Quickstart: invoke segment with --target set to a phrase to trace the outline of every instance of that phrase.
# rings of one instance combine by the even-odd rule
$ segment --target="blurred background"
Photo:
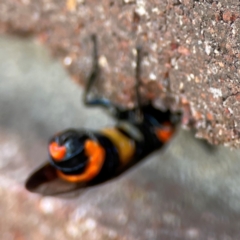
[[[174,138],[167,146],[148,157],[140,164],[118,178],[103,185],[72,194],[69,198],[47,197],[41,196],[27,192],[24,188],[24,182],[29,174],[46,160],[47,156],[46,150],[49,137],[55,133],[69,127],[98,129],[107,125],[113,125],[114,121],[102,111],[97,109],[86,109],[81,102],[82,88],[72,81],[60,63],[50,56],[47,50],[34,39],[18,38],[11,36],[0,36],[0,210],[1,214],[0,223],[0,239],[5,240],[77,239],[127,239],[152,240],[167,239],[186,239],[221,240],[240,239],[240,151],[232,150],[222,147],[212,147],[205,142],[195,138],[193,133],[179,128]]]

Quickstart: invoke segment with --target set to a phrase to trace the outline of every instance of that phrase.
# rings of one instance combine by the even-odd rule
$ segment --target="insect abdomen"
[[[124,134],[117,129],[118,128],[112,127],[114,128],[106,128],[102,130],[101,131],[102,134],[110,139],[116,148],[118,152],[120,161],[123,166],[128,164],[134,156],[136,148],[135,143],[135,141]]]

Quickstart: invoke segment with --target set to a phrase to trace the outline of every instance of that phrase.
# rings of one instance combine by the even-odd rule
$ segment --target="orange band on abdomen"
[[[67,175],[62,172],[58,170],[57,172],[59,177],[69,182],[77,183],[78,182],[86,182],[90,181],[98,175],[101,169],[105,159],[105,151],[103,147],[99,144],[96,142],[92,140],[86,140],[84,147],[86,156],[88,156],[89,160],[87,161],[89,161],[83,173],[74,175]]]
[[[133,156],[135,152],[135,143],[129,138],[119,131],[118,129],[114,128],[106,128],[101,131],[101,132],[112,141],[115,147],[117,148],[119,155],[120,160],[123,165],[129,163]]]

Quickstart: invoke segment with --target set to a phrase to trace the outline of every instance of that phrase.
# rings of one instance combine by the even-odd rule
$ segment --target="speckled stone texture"
[[[49,56],[47,50],[34,41],[1,37],[0,42],[0,219],[0,240],[83,240],[221,240],[240,240],[240,150],[231,151],[223,147],[212,148],[204,142],[198,140],[189,132],[179,130],[174,138],[168,146],[146,158],[143,162],[118,178],[100,186],[75,192],[63,197],[45,197],[29,193],[24,188],[24,182],[31,172],[46,161],[48,139],[56,132],[70,127],[98,129],[115,123],[102,110],[87,109],[82,106],[80,98],[81,90],[78,85],[71,81],[59,63]]]
[[[239,88],[240,66],[240,7],[239,0],[201,0],[197,1],[187,0],[170,0],[166,1],[154,0],[37,0],[6,1],[0,0],[0,31],[4,33],[8,32],[25,36],[33,34],[40,41],[46,44],[56,56],[60,57],[72,77],[83,84],[91,67],[91,43],[88,38],[92,33],[96,33],[99,41],[100,62],[102,73],[98,91],[118,103],[128,107],[133,107],[135,98],[133,88],[134,84],[135,50],[136,45],[141,45],[145,50],[145,57],[142,63],[143,69],[142,99],[153,99],[160,108],[181,109],[183,113],[182,125],[196,129],[196,135],[206,139],[212,143],[240,147],[240,101]]]

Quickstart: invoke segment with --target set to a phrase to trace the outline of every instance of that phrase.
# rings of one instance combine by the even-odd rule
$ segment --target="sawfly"
[[[157,109],[150,103],[141,105],[139,89],[141,84],[141,66],[142,52],[141,47],[137,48],[136,61],[136,83],[135,87],[136,99],[136,107],[130,110],[123,109],[105,98],[90,98],[91,88],[98,77],[100,70],[98,62],[97,40],[95,35],[92,36],[93,48],[93,64],[92,71],[87,81],[83,100],[86,106],[95,106],[102,107],[108,110],[117,121],[116,126],[104,128],[98,131],[94,131],[82,129],[69,129],[56,134],[50,138],[48,146],[48,152],[49,158],[47,162],[30,176],[26,182],[26,187],[29,191],[39,193],[45,195],[54,195],[92,186],[99,184],[118,176],[125,171],[139,162],[152,152],[160,148],[170,140],[174,133],[176,124],[179,120],[179,113],[174,114],[169,111],[164,112]]]

